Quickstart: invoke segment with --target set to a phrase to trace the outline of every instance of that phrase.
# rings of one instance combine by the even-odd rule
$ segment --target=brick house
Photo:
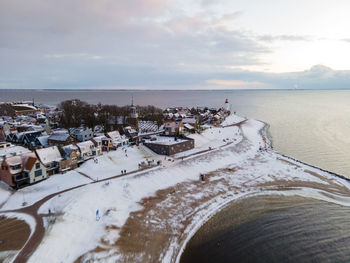
[[[62,159],[59,163],[59,171],[62,172],[63,172],[74,169],[78,167],[78,162],[80,158],[80,152],[77,146],[73,145],[69,145],[67,146],[59,147],[60,152],[62,157]]]
[[[65,146],[71,144],[76,143],[76,140],[71,136],[67,133],[54,133],[48,137],[48,141],[49,145],[56,146]]]
[[[4,157],[2,160],[1,165],[0,176],[1,180],[10,186],[14,188],[17,188],[22,185],[29,184],[29,177],[27,176],[23,173],[23,166],[22,159],[21,157],[17,155],[18,156]]]
[[[172,136],[179,136],[184,134],[184,126],[182,122],[182,121],[167,120],[164,125],[165,132],[165,135]]]

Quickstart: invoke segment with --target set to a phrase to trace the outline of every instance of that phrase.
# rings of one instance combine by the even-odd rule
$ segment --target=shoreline
[[[244,195],[237,197],[232,198],[232,199],[222,203],[212,211],[205,215],[201,217],[201,219],[192,226],[190,226],[190,234],[186,237],[185,241],[182,245],[176,257],[175,263],[179,263],[188,243],[198,231],[202,227],[212,218],[219,213],[228,206],[234,202],[245,199],[254,197],[263,196],[281,196],[279,195],[288,196],[294,196],[306,198],[310,198],[315,200],[319,200],[339,204],[336,202],[332,202],[332,201],[300,194],[296,194],[288,195],[285,190],[282,192],[264,191],[262,192],[255,192]],[[336,177],[343,180],[350,182],[350,179],[344,176],[306,163],[273,150],[271,138],[269,138],[268,134],[269,124],[262,121],[265,125],[259,132],[260,135],[267,140],[267,144],[269,149],[273,151],[275,154],[287,159],[303,165],[304,166],[312,168]],[[290,165],[296,165],[291,163]]]
[[[234,201],[261,195],[272,195],[301,196],[346,205],[350,200],[350,179],[337,174],[320,169],[274,151],[271,147],[272,143],[267,136],[269,125],[260,121],[248,120],[240,123],[239,128],[243,135],[243,140],[235,144],[229,144],[213,151],[201,153],[190,157],[163,168],[144,172],[138,175],[108,179],[106,183],[98,182],[90,183],[86,187],[93,191],[102,187],[103,191],[112,194],[120,191],[126,202],[122,207],[117,196],[117,203],[112,209],[108,208],[104,215],[106,222],[96,223],[101,227],[105,228],[89,244],[89,249],[79,252],[79,256],[71,256],[73,260],[67,259],[66,262],[80,262],[105,260],[115,262],[179,262],[188,242],[204,224],[228,205]],[[72,210],[80,202],[84,202],[84,195],[76,199],[74,192],[79,196],[83,193],[82,189],[61,194],[68,200],[69,207],[56,216],[58,220],[45,234],[39,246],[33,253],[31,261],[42,259],[43,251],[62,239],[57,234],[58,229],[68,229],[75,216]],[[132,188],[133,184],[142,182],[144,193],[133,199],[128,195],[139,188]],[[200,172],[207,175],[204,183],[197,179]],[[60,262],[58,254],[56,262]],[[165,182],[158,182],[158,178]],[[92,223],[85,222],[86,226]],[[173,181],[167,182],[171,177]]]
[[[332,199],[332,194],[323,190],[330,186],[338,191],[334,196],[340,193],[345,199],[350,196],[349,184],[346,189],[342,194],[342,177],[336,177],[336,183],[332,182],[334,175],[328,173],[324,174],[320,169],[315,168],[317,172],[321,173],[317,175],[325,180],[320,183],[316,177],[310,180],[302,181],[292,180],[277,182],[271,181],[271,185],[262,186],[258,184],[248,187],[241,192],[237,186],[233,186],[226,191],[220,192],[205,201],[200,201],[190,209],[196,210],[193,214],[188,215],[184,214],[184,219],[179,219],[179,224],[186,224],[174,232],[178,233],[170,239],[171,234],[167,233],[163,236],[165,245],[162,249],[156,245],[146,247],[142,244],[136,245],[137,249],[145,252],[141,254],[151,254],[141,256],[137,262],[150,262],[145,259],[158,262],[179,262],[188,242],[193,236],[207,221],[232,202],[254,196],[265,195],[272,195],[299,196],[346,205],[340,200]],[[117,250],[118,258],[128,261],[135,261],[138,254],[128,250],[127,247],[131,242],[144,237],[144,240],[162,239],[162,235],[151,233],[155,230],[152,230],[148,223],[146,228],[142,228],[142,231],[148,231],[150,236],[144,235],[134,234],[133,229],[138,225],[161,218],[164,222],[173,219],[161,214],[152,218],[154,212],[153,207],[157,207],[163,203],[167,203],[170,211],[173,208],[178,212],[173,214],[182,213],[177,210],[176,203],[172,206],[169,203],[170,198],[165,197],[175,193],[175,188],[177,193],[184,182],[181,185],[167,189],[159,190],[160,196],[158,193],[145,202],[141,202],[143,208],[135,213],[131,214],[121,230],[121,237],[117,243],[112,247]],[[270,141],[263,141],[267,144],[268,151],[265,154],[275,156],[273,163],[278,162],[277,157],[281,157],[291,160],[270,149]],[[100,259],[104,258],[98,256],[101,251],[95,251],[87,257],[81,257],[79,262],[93,258]],[[220,169],[212,172],[212,176],[219,181],[225,180]],[[303,164],[302,171],[310,177],[309,169],[313,169],[311,166]],[[268,124],[265,124],[263,128],[258,132],[262,139],[266,134]],[[286,164],[285,162],[285,167],[295,169],[296,165],[292,163]],[[247,157],[253,160],[263,154],[258,152],[256,156]],[[208,183],[213,182],[213,189],[222,182],[218,183],[210,180]],[[164,230],[170,228],[176,229],[177,225],[167,226]],[[205,185],[203,189],[211,189],[209,185]],[[186,190],[179,194],[186,195]],[[193,202],[188,199],[188,205]],[[255,182],[258,177],[252,179]],[[233,170],[233,175],[237,172]],[[152,254],[153,250],[157,251]],[[141,231],[137,228],[137,232]],[[174,198],[181,198],[177,196]],[[186,201],[179,201],[182,203]],[[230,192],[238,191],[234,193]]]

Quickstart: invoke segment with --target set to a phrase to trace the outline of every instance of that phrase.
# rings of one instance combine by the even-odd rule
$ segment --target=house
[[[184,118],[183,117],[182,122],[184,125],[185,126],[187,124],[191,125],[194,129],[198,129],[199,123],[198,119],[194,118]]]
[[[23,169],[22,158],[18,155],[15,156],[5,157],[2,160],[1,164],[0,177],[2,181],[3,181],[10,186],[14,188],[18,188],[20,186],[25,184],[29,184],[29,177],[25,176],[23,172]]]
[[[112,148],[113,149],[115,150],[116,148],[113,144],[113,143],[112,139],[105,136],[99,136],[91,139],[92,142],[94,143],[95,147],[99,147],[103,150],[101,151],[105,151],[109,152]]]
[[[41,131],[24,131],[26,132],[21,132],[14,135],[15,139],[13,142],[18,144],[22,144],[28,146],[34,146],[36,138],[40,137],[42,133]]]
[[[179,121],[167,120],[164,125],[165,133],[165,135],[172,136],[179,136],[184,134],[184,126],[182,122],[183,121]]]
[[[76,141],[74,138],[67,133],[61,132],[57,132],[59,133],[54,133],[52,134],[48,137],[48,141],[49,145],[62,146],[64,146],[75,143]]]
[[[90,140],[93,136],[93,132],[91,128],[81,127],[77,128],[74,128],[70,130],[70,135],[77,140],[77,141],[82,142]]]
[[[92,158],[95,156],[101,155],[102,153],[100,148],[95,147],[94,143],[90,140],[89,141],[81,142],[76,144],[76,145],[79,149],[80,153],[80,158],[79,162],[82,162]]]
[[[9,142],[15,142],[17,137],[17,133],[18,133],[17,129],[13,128],[11,128],[11,129],[5,132],[6,137],[6,141]]]
[[[128,126],[124,128],[124,131],[126,135],[132,138],[137,137],[138,135],[138,134],[137,130],[136,130],[130,126]]]
[[[43,165],[46,167],[48,175],[52,175],[58,172],[59,170],[59,163],[62,159],[61,153],[60,152],[57,146],[53,146],[49,147],[40,149],[36,149],[35,152],[37,156]]]
[[[100,135],[102,136],[97,136],[92,138],[91,140],[93,143],[95,147],[95,148],[100,149],[101,152],[102,150],[102,137],[104,137],[104,135]]]
[[[47,172],[47,170],[44,164],[43,165],[33,151],[29,153],[26,153],[21,155],[22,160],[24,177],[28,177],[29,179],[29,184],[31,184],[45,179],[48,177]]]
[[[122,137],[119,132],[120,131],[112,131],[107,133],[107,137],[111,138],[114,146],[115,147],[127,145],[129,140],[123,135]]]
[[[74,169],[78,167],[78,162],[80,158],[80,152],[77,146],[73,145],[66,145],[68,146],[59,147],[60,152],[62,157],[62,159],[59,163],[59,171],[62,172],[63,172]]]

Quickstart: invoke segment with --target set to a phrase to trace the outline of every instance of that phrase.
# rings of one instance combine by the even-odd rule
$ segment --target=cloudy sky
[[[228,89],[297,88],[301,89],[316,88],[350,88],[350,0],[280,0],[67,0],[0,0],[0,88],[50,88],[57,89],[80,88],[119,89]]]

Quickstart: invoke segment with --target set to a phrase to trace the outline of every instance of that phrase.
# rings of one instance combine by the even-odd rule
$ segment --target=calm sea
[[[261,196],[234,202],[209,220],[195,235],[189,242],[181,259],[180,263],[235,263],[274,262],[279,263],[290,262],[294,263],[309,262],[350,262],[350,208],[321,201],[296,197],[281,197]]]

